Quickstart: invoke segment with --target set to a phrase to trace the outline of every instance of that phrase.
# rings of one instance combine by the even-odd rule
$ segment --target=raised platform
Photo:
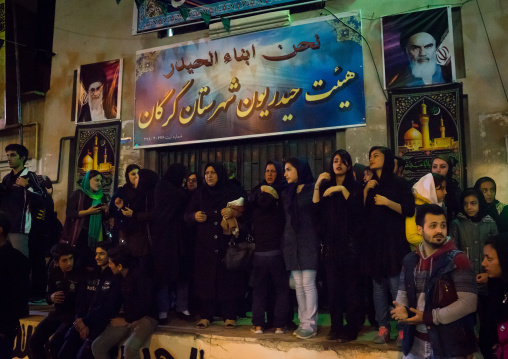
[[[215,322],[207,329],[201,330],[195,329],[195,324],[172,318],[167,326],[160,326],[150,341],[143,350],[142,359],[260,359],[264,358],[277,359],[329,359],[334,358],[389,359],[402,358],[402,354],[395,345],[395,340],[388,344],[380,345],[373,344],[372,339],[377,333],[369,327],[364,327],[358,340],[353,342],[341,343],[326,340],[326,336],[329,330],[329,317],[326,313],[319,316],[319,328],[317,337],[307,340],[302,340],[293,336],[291,332],[276,335],[272,329],[264,334],[254,334],[250,332],[251,324],[251,318],[239,319],[237,329],[225,329],[222,322]],[[47,314],[51,307],[45,306],[31,307],[30,316],[21,320],[21,330],[15,343],[14,358],[28,358],[28,349],[26,344],[36,326]],[[397,335],[392,331],[392,338]]]

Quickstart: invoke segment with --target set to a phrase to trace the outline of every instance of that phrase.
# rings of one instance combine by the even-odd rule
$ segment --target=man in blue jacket
[[[447,225],[443,208],[434,204],[425,204],[417,208],[416,223],[423,240],[415,252],[409,253],[404,259],[395,306],[391,312],[392,318],[404,324],[402,347],[404,358],[436,358],[440,359],[462,357],[467,357],[477,351],[476,339],[474,329],[474,318],[477,305],[477,287],[474,272],[466,255],[455,247],[453,241],[447,238]]]

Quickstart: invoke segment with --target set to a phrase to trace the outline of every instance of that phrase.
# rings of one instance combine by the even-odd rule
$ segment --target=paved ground
[[[196,322],[189,322],[178,319],[174,313],[170,313],[169,318],[169,324],[158,327],[158,332],[170,334],[194,334],[198,336],[222,337],[226,337],[233,341],[245,339],[245,341],[251,342],[256,341],[265,346],[276,346],[299,347],[317,350],[333,350],[335,351],[344,349],[348,351],[363,352],[375,352],[384,353],[398,351],[399,349],[395,346],[396,331],[394,327],[392,329],[392,340],[390,343],[381,345],[372,343],[372,340],[377,333],[367,322],[360,333],[357,341],[342,343],[326,340],[330,324],[329,314],[320,314],[318,322],[318,336],[308,340],[301,340],[292,335],[292,331],[284,334],[275,334],[273,329],[267,331],[263,334],[255,334],[250,331],[252,326],[251,322],[250,313],[246,313],[249,317],[238,319],[236,329],[225,329],[223,321],[216,321],[208,329],[197,329],[195,326]],[[37,320],[42,320],[53,307],[41,305],[41,306],[30,306],[31,319]],[[396,324],[392,322],[392,327]]]

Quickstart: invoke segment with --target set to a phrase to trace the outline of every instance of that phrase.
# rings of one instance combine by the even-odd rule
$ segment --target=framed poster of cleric
[[[225,140],[361,126],[365,126],[365,105],[360,12],[354,12],[333,17],[329,16],[293,24],[287,27],[247,34],[211,41],[207,39],[137,52],[135,96],[134,147],[140,148]]]
[[[384,17],[382,19],[382,39],[383,49],[384,83],[386,89],[401,87],[417,87],[454,82],[456,78],[455,71],[454,49],[451,7],[444,7],[434,9]]]
[[[122,81],[123,61],[122,59],[115,60],[83,65],[79,67],[77,75],[76,104],[76,111],[75,120],[76,124],[87,124],[100,121],[120,119]]]
[[[99,171],[102,177],[102,185],[105,198],[109,202],[116,188],[118,176],[118,170],[121,123],[120,121],[96,123],[86,126],[77,126],[76,130],[75,139],[76,144],[73,161],[74,163],[74,169],[70,172],[73,178],[71,178],[72,184],[69,194],[73,191],[81,188],[81,182],[86,173],[91,170],[95,170]]]
[[[406,165],[403,176],[413,184],[424,175],[431,172],[432,159],[438,157],[449,160],[452,165],[451,169],[454,178],[458,181],[460,185],[464,185],[466,177],[465,172],[465,161],[462,86],[461,82],[448,85],[440,85],[416,89],[395,89],[389,91],[388,113],[390,142],[395,154],[405,159]]]

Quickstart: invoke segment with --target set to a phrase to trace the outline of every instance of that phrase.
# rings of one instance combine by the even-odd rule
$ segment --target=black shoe
[[[346,330],[342,332],[337,339],[338,339],[338,341],[342,343],[356,340],[358,335],[357,332]]]
[[[195,319],[192,315],[188,315],[181,312],[179,312],[177,313],[177,317],[180,321],[181,320],[188,322],[194,322],[195,320]]]
[[[340,338],[340,333],[338,331],[334,330],[330,330],[328,334],[327,335],[326,339],[332,341],[334,341]]]
[[[289,321],[283,329],[286,331],[293,331],[297,329],[298,329],[298,327],[293,321]]]

